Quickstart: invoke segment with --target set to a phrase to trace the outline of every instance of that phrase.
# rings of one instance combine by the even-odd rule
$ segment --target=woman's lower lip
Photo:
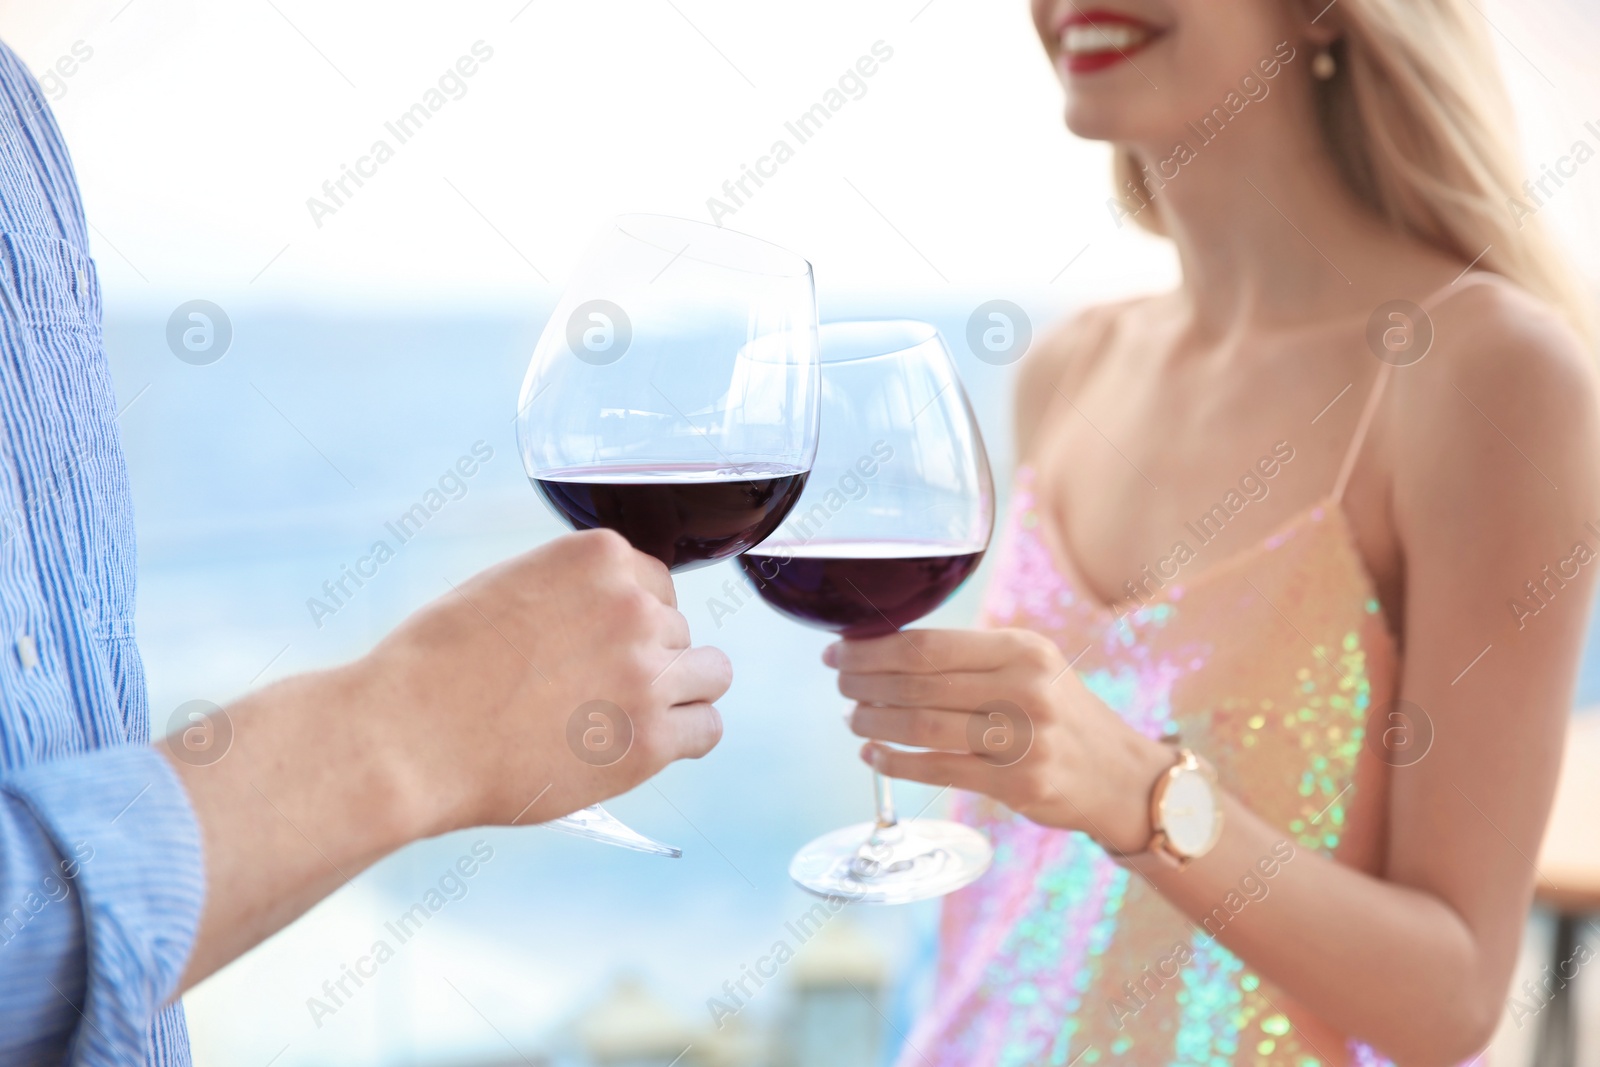
[[[1064,57],[1064,65],[1070,74],[1088,74],[1102,71],[1130,59],[1135,54],[1143,50],[1160,38],[1156,35],[1152,35],[1136,45],[1120,50],[1112,50],[1088,54]]]

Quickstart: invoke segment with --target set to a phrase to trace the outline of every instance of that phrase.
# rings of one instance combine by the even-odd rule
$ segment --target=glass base
[[[858,824],[825,834],[809,843],[796,854],[789,867],[790,876],[800,887],[819,896],[873,904],[899,904],[939,897],[971,884],[989,868],[994,853],[987,839],[972,827],[949,821],[920,819],[883,828],[872,822]]]
[[[623,848],[671,858],[681,858],[683,849],[656,841],[636,832],[610,814],[601,805],[593,805],[558,819],[539,824],[547,828]]]

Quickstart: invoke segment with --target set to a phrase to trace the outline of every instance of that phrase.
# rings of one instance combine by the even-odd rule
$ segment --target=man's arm
[[[727,659],[715,648],[692,648],[666,569],[607,531],[570,536],[486,571],[413,615],[366,657],[343,668],[290,678],[225,708],[235,736],[226,757],[208,767],[173,761],[199,822],[205,860],[205,901],[199,928],[179,989],[186,989],[277,931],[373,862],[409,841],[477,824],[526,825],[552,819],[626,791],[674,760],[703,756],[720,739],[721,721],[713,705],[732,681]],[[598,699],[622,709],[633,735],[624,755],[606,767],[579,758],[569,746],[568,722],[580,707]]]
[[[203,767],[171,757],[168,743],[112,748],[31,766],[0,778],[0,1062],[124,1062],[143,1053],[151,1020],[166,1002],[277,931],[371,863],[409,841],[470,825],[539,823],[626,791],[676,759],[699,757],[716,744],[722,727],[714,702],[732,680],[728,661],[716,648],[691,648],[666,569],[607,531],[569,536],[486,571],[412,616],[369,654],[345,667],[286,679],[225,708],[234,739],[222,759]],[[607,701],[624,716],[632,735],[621,757],[603,767],[579,758],[567,743],[569,719],[591,701]]]

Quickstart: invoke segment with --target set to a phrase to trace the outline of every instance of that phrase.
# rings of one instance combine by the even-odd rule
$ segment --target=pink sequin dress
[[[980,625],[1031,628],[1053,639],[1091,690],[1133,726],[1151,737],[1175,735],[1214,765],[1224,788],[1280,831],[1296,856],[1315,850],[1371,870],[1381,854],[1389,767],[1364,740],[1370,718],[1396,697],[1398,651],[1339,499],[1391,368],[1385,364],[1370,394],[1334,491],[1246,551],[1178,576],[1121,616],[1087,592],[1036,500],[1033,470],[1019,468]],[[1249,905],[1254,883],[1238,891],[1208,927],[1198,925],[1082,834],[1044,828],[985,798],[961,795],[955,815],[984,831],[996,849],[994,868],[982,880],[945,900],[934,1002],[909,1035],[899,1067],[1017,1067],[1125,1064],[1368,1065],[1389,1062],[1362,1044],[1344,1041],[1211,936]]]

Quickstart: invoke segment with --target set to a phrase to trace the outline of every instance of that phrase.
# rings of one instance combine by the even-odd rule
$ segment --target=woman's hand
[[[1171,748],[1140,734],[1085,688],[1051,640],[1029,630],[913,630],[872,639],[839,641],[824,652],[824,662],[839,669],[839,691],[857,702],[850,719],[853,732],[873,740],[862,748],[862,758],[885,775],[986,794],[1041,825],[1085,832],[1110,850],[1138,853],[1151,838],[1148,801],[1155,780],[1174,760]],[[932,749],[927,752],[903,752],[880,742]]]

